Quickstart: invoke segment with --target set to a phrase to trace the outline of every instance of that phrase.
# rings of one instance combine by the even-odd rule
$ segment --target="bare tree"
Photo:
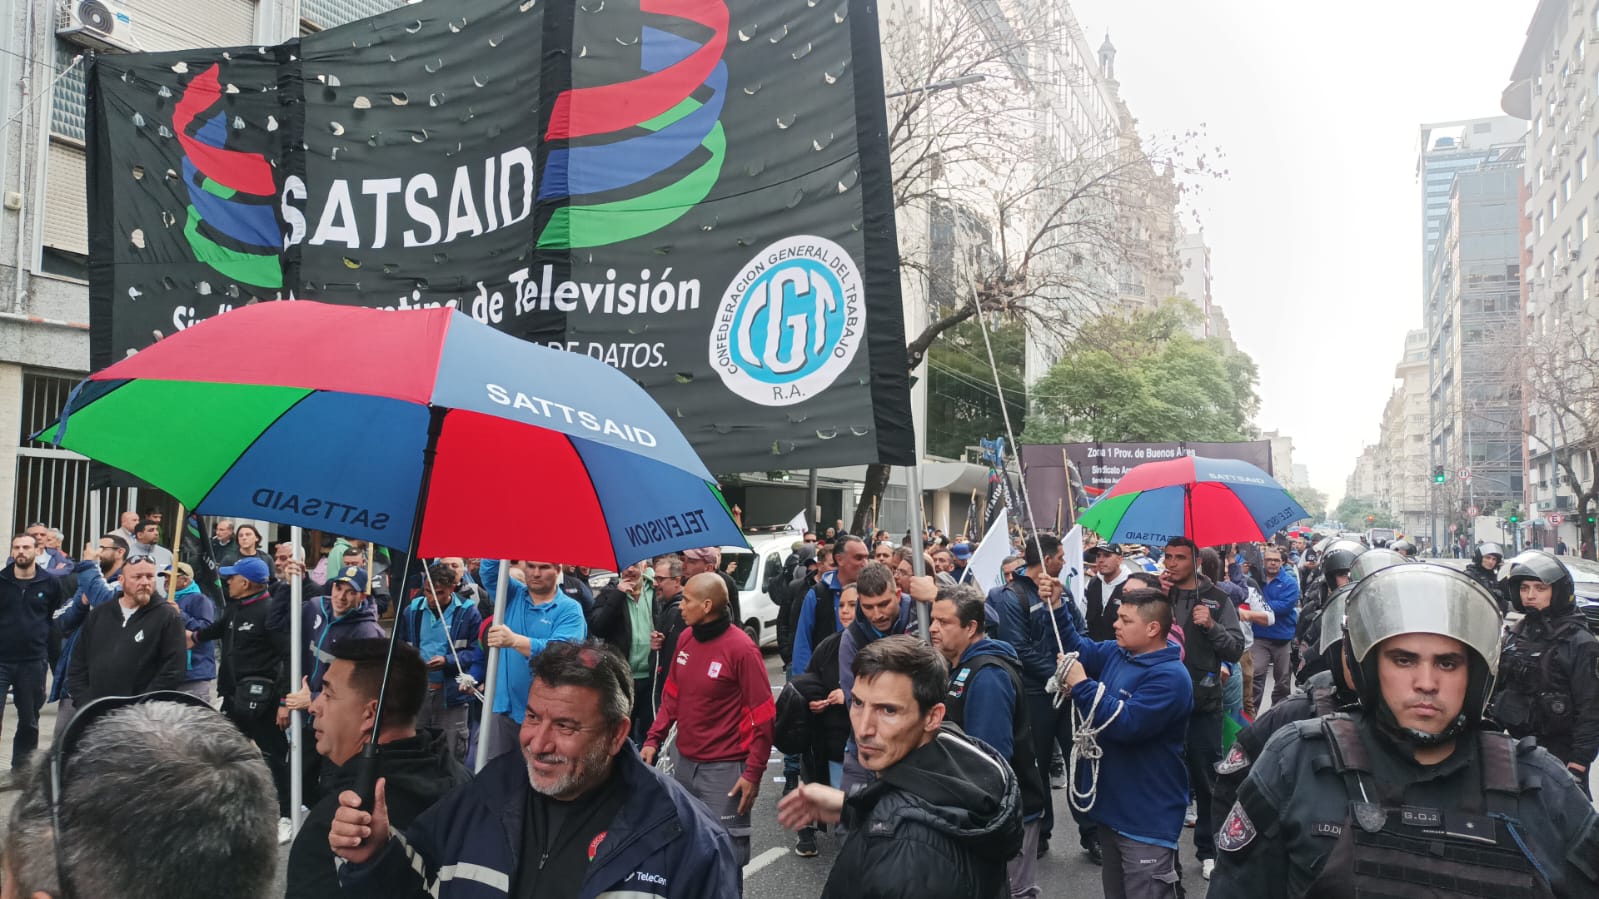
[[[1527,413],[1524,426],[1532,453],[1549,455],[1558,481],[1562,476],[1574,499],[1572,513],[1578,523],[1582,553],[1594,559],[1595,526],[1588,516],[1599,507],[1599,321],[1584,310],[1529,327],[1514,351],[1504,355],[1512,362],[1506,374],[1509,379],[1520,377]]]
[[[1121,105],[1104,100],[1074,22],[1056,5],[1041,5],[1039,16],[1006,15],[995,0],[960,0],[939,6],[933,19],[888,16],[883,45],[888,102],[888,134],[905,281],[925,286],[924,314],[909,321],[905,364],[914,372],[942,336],[980,313],[988,320],[1019,323],[1038,344],[1065,345],[1080,321],[1104,309],[1116,294],[1116,272],[1123,266],[1150,267],[1151,229],[1170,228],[1184,177],[1221,175],[1209,157],[1187,150],[1202,138],[1197,131],[1145,146]],[[870,466],[851,531],[862,532],[872,525],[869,514],[888,482],[888,466]],[[1104,103],[1096,126],[1091,115],[1070,115],[1067,97]]]

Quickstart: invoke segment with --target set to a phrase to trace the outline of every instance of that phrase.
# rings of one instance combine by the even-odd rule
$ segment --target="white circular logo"
[[[708,359],[730,391],[754,403],[769,406],[785,406],[804,401],[827,389],[850,363],[864,335],[865,322],[863,290],[859,272],[851,256],[835,242],[817,236],[799,235],[776,241],[754,257],[727,287],[714,320]]]

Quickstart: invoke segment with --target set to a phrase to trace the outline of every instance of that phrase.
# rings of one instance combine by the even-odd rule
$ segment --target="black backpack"
[[[816,717],[809,708],[809,701],[793,680],[786,683],[776,700],[776,709],[773,733],[773,744],[782,754],[789,755],[803,754],[811,750],[815,737]],[[810,675],[802,675],[799,680]]]

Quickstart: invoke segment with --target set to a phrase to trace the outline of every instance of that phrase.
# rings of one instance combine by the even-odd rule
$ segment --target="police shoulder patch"
[[[1241,803],[1235,803],[1216,835],[1215,841],[1218,848],[1230,852],[1237,852],[1248,846],[1257,835],[1257,829],[1246,813]]]
[[[1235,742],[1226,757],[1214,765],[1215,771],[1219,774],[1231,774],[1244,769],[1250,765],[1250,759],[1242,746]]]

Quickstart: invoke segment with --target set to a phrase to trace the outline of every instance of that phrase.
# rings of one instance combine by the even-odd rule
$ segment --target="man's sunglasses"
[[[119,710],[151,702],[172,702],[215,711],[200,698],[186,693],[171,690],[153,692],[131,697],[102,697],[75,709],[73,716],[51,749],[47,798],[49,803],[58,886],[57,899],[72,899],[73,893],[66,876],[62,843],[61,799],[64,791],[64,771],[67,761],[78,746],[84,733],[96,722]]]

